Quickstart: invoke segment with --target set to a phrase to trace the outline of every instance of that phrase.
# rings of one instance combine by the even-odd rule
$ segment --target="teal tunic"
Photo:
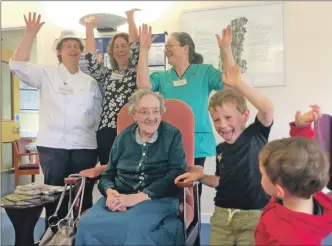
[[[209,96],[212,90],[218,90],[223,88],[223,83],[221,79],[222,75],[221,71],[208,64],[191,64],[180,79],[173,68],[166,71],[155,72],[150,75],[150,79],[153,91],[158,91],[167,99],[178,99],[184,101],[190,106],[194,113],[195,121],[195,158],[202,157],[215,156],[216,150],[216,143],[208,110],[208,102]],[[178,80],[186,80],[185,84]]]

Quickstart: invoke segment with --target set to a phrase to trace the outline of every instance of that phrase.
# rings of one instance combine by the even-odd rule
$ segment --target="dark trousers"
[[[73,150],[60,149],[43,147],[37,147],[39,155],[40,160],[40,164],[44,175],[44,183],[49,185],[53,185],[64,186],[64,178],[68,177],[71,174],[77,174],[81,171],[87,169],[95,167],[98,159],[96,150],[85,149]],[[88,208],[92,207],[93,203],[92,195],[94,184],[94,182],[86,182],[86,184],[83,201],[82,208],[82,212]],[[61,219],[65,217],[68,212],[68,196],[63,200],[63,201],[57,216]],[[57,204],[50,204],[45,207],[46,211],[46,228],[48,228],[48,223],[47,219],[54,214]]]
[[[101,165],[103,165],[108,164],[110,152],[114,142],[117,135],[117,131],[116,128],[105,127],[97,131],[97,140],[98,150],[97,148],[99,160]]]

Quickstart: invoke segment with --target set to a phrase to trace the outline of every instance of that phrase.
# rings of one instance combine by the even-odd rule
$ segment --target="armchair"
[[[166,107],[166,111],[162,117],[162,119],[176,127],[181,131],[188,169],[194,168],[194,116],[190,107],[185,103],[179,100],[173,99],[165,100]],[[181,194],[179,198],[180,202],[179,210],[180,218],[183,221],[184,225],[185,245],[200,245],[200,225],[201,225],[199,204],[198,185],[196,183],[187,187],[178,186],[181,188]],[[119,133],[122,131],[134,122],[132,118],[128,113],[128,103],[119,111],[117,122],[117,132]],[[94,180],[99,179],[100,175],[105,171],[107,165],[103,165],[95,168],[85,170],[80,172],[81,175]],[[64,181],[67,183],[76,183],[75,179],[68,178]]]

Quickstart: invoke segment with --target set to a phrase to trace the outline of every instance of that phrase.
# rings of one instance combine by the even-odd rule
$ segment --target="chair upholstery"
[[[32,143],[32,140],[23,138],[21,138],[21,139],[14,142],[13,141],[14,156],[13,156],[15,175],[15,188],[19,183],[19,176],[24,175],[32,175],[32,182],[34,182],[34,175],[39,174],[40,174],[39,163],[39,156],[37,152],[32,152],[30,153],[26,152],[26,146],[31,143]],[[29,156],[29,163],[25,164],[21,164],[21,158],[25,156]],[[33,160],[33,157],[35,157],[35,160]]]
[[[327,186],[331,191],[332,187],[332,116],[328,114],[323,114],[320,119],[315,122],[314,125],[315,137],[320,144],[323,149],[327,152],[330,165],[330,180]]]
[[[185,103],[179,100],[175,99],[165,99],[166,112],[162,115],[162,120],[171,124],[176,127],[181,131],[183,143],[186,154],[187,167],[191,167],[194,166],[194,116],[192,111],[190,107]],[[117,132],[118,134],[130,125],[134,123],[133,118],[129,115],[128,110],[128,104],[125,104],[122,108],[118,114],[117,127]]]

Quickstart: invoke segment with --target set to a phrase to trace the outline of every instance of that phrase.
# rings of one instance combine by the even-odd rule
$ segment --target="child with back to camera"
[[[260,153],[259,157],[262,176],[262,185],[267,194],[273,197],[270,202],[264,209],[255,233],[256,245],[321,245],[323,241],[332,231],[332,198],[320,191],[327,185],[329,177],[329,167],[326,155],[319,145],[314,139],[306,137],[294,137],[275,140],[267,144]]]

